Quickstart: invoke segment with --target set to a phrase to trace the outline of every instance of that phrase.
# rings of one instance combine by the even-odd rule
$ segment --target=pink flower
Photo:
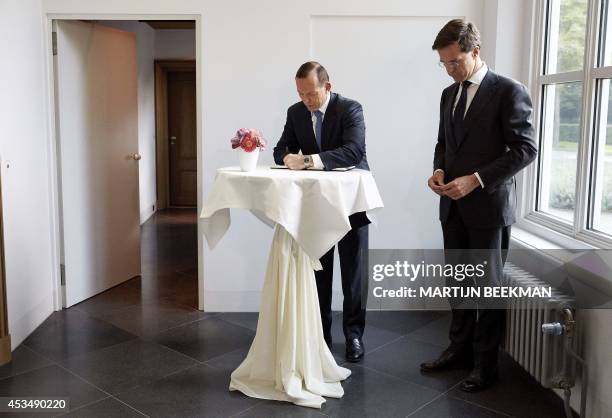
[[[236,133],[236,135],[230,139],[231,145],[233,150],[240,147],[247,152],[251,152],[259,146],[260,150],[264,150],[267,144],[266,140],[264,139],[259,131],[255,129],[240,128]]]
[[[257,146],[257,140],[249,133],[242,138],[242,139],[240,143],[240,147],[247,152],[252,152]]]

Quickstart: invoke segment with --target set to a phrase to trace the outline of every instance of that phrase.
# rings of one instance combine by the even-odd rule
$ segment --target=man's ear
[[[479,57],[480,49],[480,47],[478,46],[474,48],[472,52],[473,52],[473,55],[474,59],[478,57]]]
[[[331,91],[332,86],[330,82],[325,82],[325,90],[329,92],[330,91]]]

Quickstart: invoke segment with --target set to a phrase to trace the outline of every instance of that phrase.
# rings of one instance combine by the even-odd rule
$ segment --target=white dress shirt
[[[479,87],[482,82],[488,71],[487,65],[483,61],[482,65],[468,80],[471,84],[468,86],[465,111],[464,118]],[[463,87],[462,84],[459,84],[459,88],[456,95],[453,106],[453,114],[460,98]],[[483,189],[485,187],[479,174],[476,171],[474,174]],[[444,171],[441,169],[436,169],[434,173],[438,171]]]
[[[465,117],[473,99],[488,70],[487,64],[483,62],[482,66],[467,80],[471,83],[468,87],[467,94],[466,106],[464,116]],[[459,100],[463,87],[460,83],[453,107],[453,114]]]

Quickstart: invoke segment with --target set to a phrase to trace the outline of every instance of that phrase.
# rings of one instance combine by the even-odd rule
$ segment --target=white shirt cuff
[[[434,170],[433,174],[437,173],[438,171],[444,173],[444,170],[440,169],[435,169],[437,170]]]
[[[315,154],[311,155],[313,163],[313,168],[317,169],[322,170],[324,169],[324,165],[319,155],[318,154]]]
[[[475,172],[474,174],[476,177],[482,188],[484,189],[485,187],[481,178],[478,173],[479,172]]]

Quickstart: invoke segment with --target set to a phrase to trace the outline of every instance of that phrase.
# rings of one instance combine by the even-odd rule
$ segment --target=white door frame
[[[48,89],[46,94],[48,151],[49,159],[49,171],[48,176],[51,206],[51,253],[54,264],[51,272],[53,284],[53,302],[55,312],[63,309],[63,299],[61,281],[60,261],[61,249],[59,178],[58,174],[59,156],[57,152],[58,136],[56,124],[56,94],[54,81],[52,26],[53,20],[124,20],[128,21],[147,20],[195,20],[196,78],[196,109],[202,109],[201,49],[200,44],[202,26],[202,16],[198,14],[90,14],[46,13],[43,23],[44,48]],[[201,226],[198,220],[198,310],[204,310],[203,246]],[[202,132],[202,113],[196,110],[196,122],[197,162],[198,172],[201,168]],[[202,194],[201,173],[197,174],[197,198],[198,214],[202,207],[203,198]]]

